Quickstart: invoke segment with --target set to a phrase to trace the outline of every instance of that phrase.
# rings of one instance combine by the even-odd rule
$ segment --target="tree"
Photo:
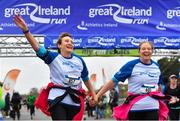
[[[163,58],[159,60],[158,59],[159,66],[160,64],[160,69],[162,73],[163,77],[163,80],[165,84],[168,82],[168,77],[172,74],[174,74],[178,76],[179,75],[180,67],[180,57],[169,57],[171,58],[166,57],[164,58]]]

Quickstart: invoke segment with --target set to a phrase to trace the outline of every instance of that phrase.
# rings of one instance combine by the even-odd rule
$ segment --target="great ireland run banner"
[[[6,0],[0,0],[0,35],[13,35],[22,34],[21,30],[13,23],[13,15],[18,13],[22,15],[26,22],[32,34],[40,34],[45,36],[45,46],[48,48],[54,48],[56,47],[54,43],[57,40],[53,39],[58,36],[61,32],[69,32],[74,36],[76,45],[74,46],[77,48],[96,48],[100,49],[123,48],[136,48],[139,42],[145,40],[154,42],[156,48],[163,48],[180,49],[180,39],[179,35],[180,31],[180,1],[178,0],[157,0],[110,0],[112,1],[104,0],[84,0],[86,1],[78,0],[53,0],[49,1],[45,0],[32,1],[28,0],[12,0],[7,2]]]

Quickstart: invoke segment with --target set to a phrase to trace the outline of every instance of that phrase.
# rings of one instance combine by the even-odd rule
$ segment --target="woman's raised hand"
[[[21,16],[20,14],[16,14],[18,15],[14,15],[13,20],[17,26],[21,29],[23,30],[21,31],[27,31],[28,29],[28,28],[25,22]]]

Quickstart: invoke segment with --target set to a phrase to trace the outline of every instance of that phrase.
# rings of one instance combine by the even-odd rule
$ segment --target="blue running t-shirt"
[[[42,46],[40,46],[39,50],[36,52],[38,57],[39,57],[49,66],[50,72],[50,79],[54,84],[58,84],[63,86],[66,87],[70,87],[74,89],[79,90],[81,87],[82,89],[82,81],[86,81],[89,80],[88,73],[88,71],[85,63],[81,57],[74,54],[72,54],[70,58],[66,58],[57,52],[52,52],[47,50]],[[52,100],[61,95],[64,94],[65,90],[52,88],[54,89],[51,89],[48,98],[50,100]],[[74,103],[68,94],[62,101],[62,103],[70,104],[71,105],[75,105],[79,106],[79,104]]]
[[[161,71],[160,73],[159,65],[155,62],[151,60],[151,63],[149,64],[145,64],[140,61],[140,59],[136,59],[127,63],[116,73],[112,79],[115,83],[118,83],[120,81],[124,82],[127,78],[128,80],[128,92],[137,94],[141,94],[146,90],[144,89],[147,85],[148,86],[153,90],[157,90],[159,84],[162,84]],[[159,109],[159,104],[158,100],[156,100],[148,96],[135,103],[131,109],[131,111],[138,110],[150,110]]]

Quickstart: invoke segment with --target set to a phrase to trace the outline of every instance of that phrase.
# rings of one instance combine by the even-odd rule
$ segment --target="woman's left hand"
[[[98,100],[96,95],[95,95],[91,97],[90,102],[89,101],[90,106],[94,107],[97,103],[97,99]]]
[[[169,104],[173,104],[177,102],[177,97],[172,96],[169,102]]]

